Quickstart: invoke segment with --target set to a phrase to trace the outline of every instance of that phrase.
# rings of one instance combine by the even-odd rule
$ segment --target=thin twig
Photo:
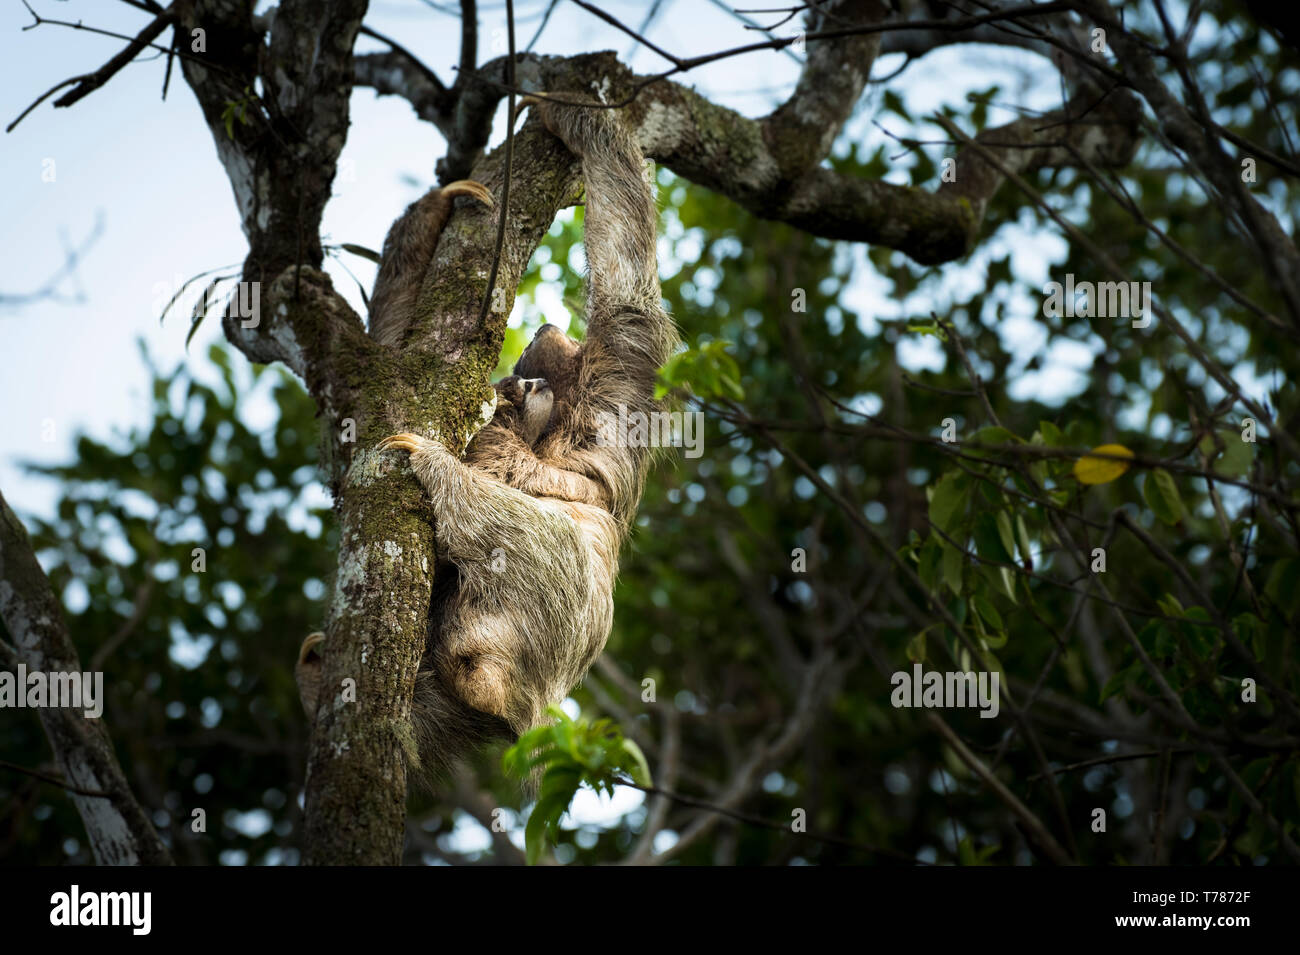
[[[113,795],[102,791],[85,789],[70,785],[61,777],[0,760],[0,769],[6,769],[60,787],[73,794],[89,797],[111,799]]]

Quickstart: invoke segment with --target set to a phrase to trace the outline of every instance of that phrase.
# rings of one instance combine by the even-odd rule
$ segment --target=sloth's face
[[[530,444],[535,443],[550,422],[554,405],[553,389],[545,378],[521,379],[524,393],[521,418],[525,440]]]
[[[556,397],[561,401],[567,400],[571,390],[576,384],[580,362],[581,346],[557,327],[548,323],[539,329],[516,363],[514,370],[516,375],[526,378],[543,378],[549,382]]]
[[[533,378],[527,379],[514,375],[502,380],[496,386],[501,397],[509,401],[518,411],[518,420],[522,436],[530,445],[536,442],[550,422],[554,406],[553,390],[545,378]]]

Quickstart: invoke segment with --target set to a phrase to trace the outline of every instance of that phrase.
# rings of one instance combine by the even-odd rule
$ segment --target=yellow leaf
[[[1074,466],[1074,476],[1083,484],[1103,484],[1115,480],[1128,470],[1129,465],[1125,462],[1108,458],[1093,456],[1098,453],[1111,456],[1133,458],[1133,452],[1122,445],[1108,444],[1094,448],[1091,453],[1079,459]]]

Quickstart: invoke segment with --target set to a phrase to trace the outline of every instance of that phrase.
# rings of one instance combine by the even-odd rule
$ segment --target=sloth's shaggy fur
[[[416,683],[413,721],[425,781],[492,738],[516,736],[543,720],[546,706],[563,699],[584,676],[603,648],[611,628],[618,553],[631,525],[643,488],[652,448],[596,444],[598,415],[657,411],[654,377],[678,343],[675,326],[661,306],[656,259],[656,208],[639,145],[614,111],[580,106],[580,97],[566,96],[568,103],[533,102],[547,128],[581,158],[586,191],[586,251],[589,265],[587,337],[580,345],[550,325],[539,331],[514,368],[518,377],[548,380],[555,406],[539,439],[528,404],[543,397],[499,388],[498,411],[460,460],[433,438],[407,433],[388,437],[381,448],[409,450],[412,470],[428,492],[434,517],[439,561],[426,651]],[[390,231],[372,305],[371,335],[391,343],[400,342],[410,316],[375,313],[413,307],[423,274],[412,263],[430,261],[449,202],[425,196]],[[404,248],[403,236],[417,243],[418,250]]]

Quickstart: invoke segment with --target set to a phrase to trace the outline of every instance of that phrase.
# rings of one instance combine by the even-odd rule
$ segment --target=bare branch
[[[110,794],[97,790],[85,789],[69,785],[65,780],[58,776],[25,767],[6,761],[0,760],[0,769],[6,769],[59,787],[72,794],[95,798],[111,798]]]
[[[82,79],[76,87],[54,102],[54,106],[59,107],[71,106],[90,93],[104,85],[119,71],[133,60],[140,51],[152,45],[152,41],[173,23],[173,14],[169,11],[159,15],[148,25],[121,51],[98,70]]]

